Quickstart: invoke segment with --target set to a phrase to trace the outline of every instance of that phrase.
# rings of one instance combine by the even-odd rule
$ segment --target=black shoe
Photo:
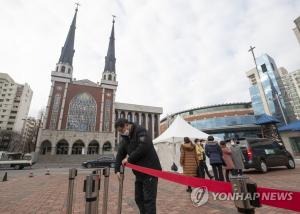
[[[191,193],[192,192],[192,188],[187,188],[186,191],[187,192]]]
[[[213,176],[208,177],[211,179],[212,179],[215,177]]]

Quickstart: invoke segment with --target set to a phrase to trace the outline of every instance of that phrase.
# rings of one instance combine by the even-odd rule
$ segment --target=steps
[[[107,153],[109,154],[95,155],[39,155],[38,158],[37,162],[34,166],[39,168],[40,167],[68,167],[72,166],[76,167],[81,166],[82,162],[89,160],[94,160],[104,155],[114,155],[111,153]]]

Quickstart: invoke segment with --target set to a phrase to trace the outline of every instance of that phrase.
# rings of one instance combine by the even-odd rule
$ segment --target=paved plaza
[[[34,168],[31,170],[27,169],[18,171],[12,170],[6,170],[8,173],[8,182],[0,182],[0,214],[15,214],[20,213],[24,214],[43,213],[66,213],[66,203],[68,183],[68,168],[56,168],[50,169],[50,175],[45,175],[46,168]],[[208,202],[204,205],[200,207],[193,207],[189,194],[185,191],[186,187],[166,181],[160,179],[159,183],[157,203],[157,213],[180,214],[186,213],[190,214],[207,213],[237,213],[232,201],[213,201],[211,195]],[[300,191],[300,166],[293,170],[288,170],[284,168],[273,169],[265,175],[254,171],[250,171],[246,173],[252,180],[256,181],[259,186],[296,191]],[[124,183],[123,214],[139,213],[138,212],[134,199],[134,177],[128,168],[127,170]],[[80,169],[75,185],[74,206],[74,213],[84,213],[85,208],[83,188],[83,181],[85,177],[92,170],[84,169]],[[118,182],[116,176],[112,173],[110,177],[109,192],[108,213],[115,214],[117,210]],[[256,209],[256,213],[262,213],[266,214],[270,213],[294,213],[287,210],[280,209],[267,206],[263,206],[262,208]],[[29,172],[34,172],[34,177],[29,178]],[[101,210],[102,204],[100,200],[99,210]],[[4,171],[0,170],[1,176],[3,176]]]

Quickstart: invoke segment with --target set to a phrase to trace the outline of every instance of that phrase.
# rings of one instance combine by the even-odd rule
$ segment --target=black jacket
[[[151,138],[148,133],[146,129],[136,124],[132,124],[132,127],[129,136],[122,136],[122,141],[120,142],[118,152],[116,158],[115,172],[119,172],[121,164],[123,159],[128,155],[128,162],[137,165],[144,167],[160,170],[162,169],[156,152]],[[138,177],[145,177],[146,175],[142,173],[132,170],[134,174]]]

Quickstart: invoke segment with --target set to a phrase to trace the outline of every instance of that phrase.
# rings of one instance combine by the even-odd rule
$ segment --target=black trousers
[[[150,176],[147,176],[143,178],[136,178],[135,185],[135,200],[138,207],[140,211],[140,214],[156,214],[156,200],[157,192],[158,178]]]
[[[197,177],[204,178],[205,178],[205,167],[206,165],[204,161],[202,160],[200,160],[199,163],[197,171]]]
[[[222,169],[222,164],[211,164],[213,171],[215,179],[215,180],[224,181],[224,177]]]

